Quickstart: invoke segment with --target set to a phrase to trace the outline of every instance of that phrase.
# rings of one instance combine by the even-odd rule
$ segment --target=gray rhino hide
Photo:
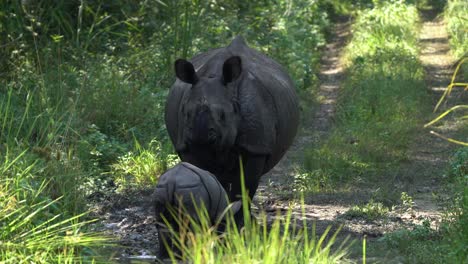
[[[214,224],[222,214],[228,205],[227,195],[225,191],[213,174],[185,162],[182,162],[177,165],[160,176],[156,189],[153,195],[156,213],[156,219],[162,223],[161,213],[167,219],[171,218],[168,207],[175,209],[184,208],[193,219],[198,220],[198,216],[195,207],[201,209],[203,205],[207,210],[211,221]]]
[[[220,171],[231,171],[237,173],[236,175],[230,175],[226,177],[238,177],[238,154],[244,153],[258,155],[262,155],[266,157],[261,174],[266,173],[277,164],[291,144],[296,134],[299,120],[298,103],[293,83],[283,68],[276,62],[255,50],[248,47],[242,37],[236,37],[228,47],[216,49],[198,55],[191,59],[197,76],[218,78],[222,75],[223,63],[232,56],[240,56],[242,63],[242,71],[240,77],[227,87],[233,94],[233,100],[237,100],[240,110],[238,114],[240,120],[235,141],[231,146],[223,146],[224,150],[216,153],[214,162],[223,167]],[[182,108],[187,99],[191,94],[192,85],[177,79],[170,91],[167,99],[165,117],[167,129],[170,137],[182,160],[187,159],[184,154],[187,150],[186,139],[184,118]],[[225,182],[226,175],[220,172],[202,166],[202,168],[209,170],[215,174],[227,189]],[[190,163],[197,164],[197,157],[191,157]],[[258,177],[262,175],[247,175],[247,177]],[[225,134],[231,131],[224,131]],[[197,153],[198,157],[203,156]]]

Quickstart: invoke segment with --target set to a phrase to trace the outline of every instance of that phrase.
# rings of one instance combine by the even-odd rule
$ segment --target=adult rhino
[[[269,171],[277,164],[291,144],[296,134],[299,120],[298,102],[293,83],[281,65],[247,45],[242,37],[237,36],[228,47],[211,50],[193,57],[190,61],[179,59],[175,62],[175,71],[177,78],[168,95],[165,111],[165,120],[168,132],[178,154],[182,160],[209,171],[215,175],[228,193],[231,201],[238,200],[241,193],[239,166],[239,154],[243,159],[246,185],[250,198],[254,197],[261,176]]]

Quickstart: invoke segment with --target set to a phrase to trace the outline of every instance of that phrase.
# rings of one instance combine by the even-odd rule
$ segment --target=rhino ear
[[[197,76],[193,65],[189,61],[182,59],[178,59],[175,63],[175,72],[177,77],[182,81],[193,85],[194,84],[198,81],[198,77]]]
[[[223,79],[226,84],[236,80],[240,75],[242,71],[242,67],[241,58],[238,56],[232,56],[224,62],[223,69]]]

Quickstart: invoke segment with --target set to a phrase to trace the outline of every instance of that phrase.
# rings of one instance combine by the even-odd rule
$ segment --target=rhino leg
[[[250,211],[250,205],[253,198],[258,187],[260,178],[262,175],[265,164],[267,159],[267,155],[263,155],[243,154],[243,159],[244,173],[246,190],[247,190],[249,197],[248,201],[249,213]],[[242,199],[242,192],[240,178],[238,178],[238,181],[233,182],[231,188],[230,196],[232,201],[238,201]],[[244,214],[242,206],[234,216],[234,219],[238,228],[241,228],[244,224]],[[251,213],[247,217],[253,217]]]
[[[243,162],[245,182],[245,186],[247,191],[249,195],[250,200],[252,200],[255,194],[258,187],[260,178],[262,176],[263,170],[266,162],[267,156],[263,155],[243,154]],[[240,182],[240,177],[239,180],[233,183],[232,191],[233,197],[237,200],[241,199],[241,194],[242,194]]]

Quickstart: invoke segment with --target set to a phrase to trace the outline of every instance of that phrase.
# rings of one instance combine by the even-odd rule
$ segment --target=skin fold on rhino
[[[176,81],[171,88],[166,102],[165,117],[166,126],[170,137],[181,159],[209,171],[215,175],[226,190],[231,200],[238,200],[241,193],[239,166],[239,155],[243,157],[246,187],[249,193],[250,199],[254,196],[260,177],[273,168],[280,160],[292,143],[297,131],[299,119],[298,101],[293,83],[286,71],[278,63],[248,46],[242,37],[237,36],[228,47],[215,49],[198,55],[189,61],[180,59],[175,62]]]

